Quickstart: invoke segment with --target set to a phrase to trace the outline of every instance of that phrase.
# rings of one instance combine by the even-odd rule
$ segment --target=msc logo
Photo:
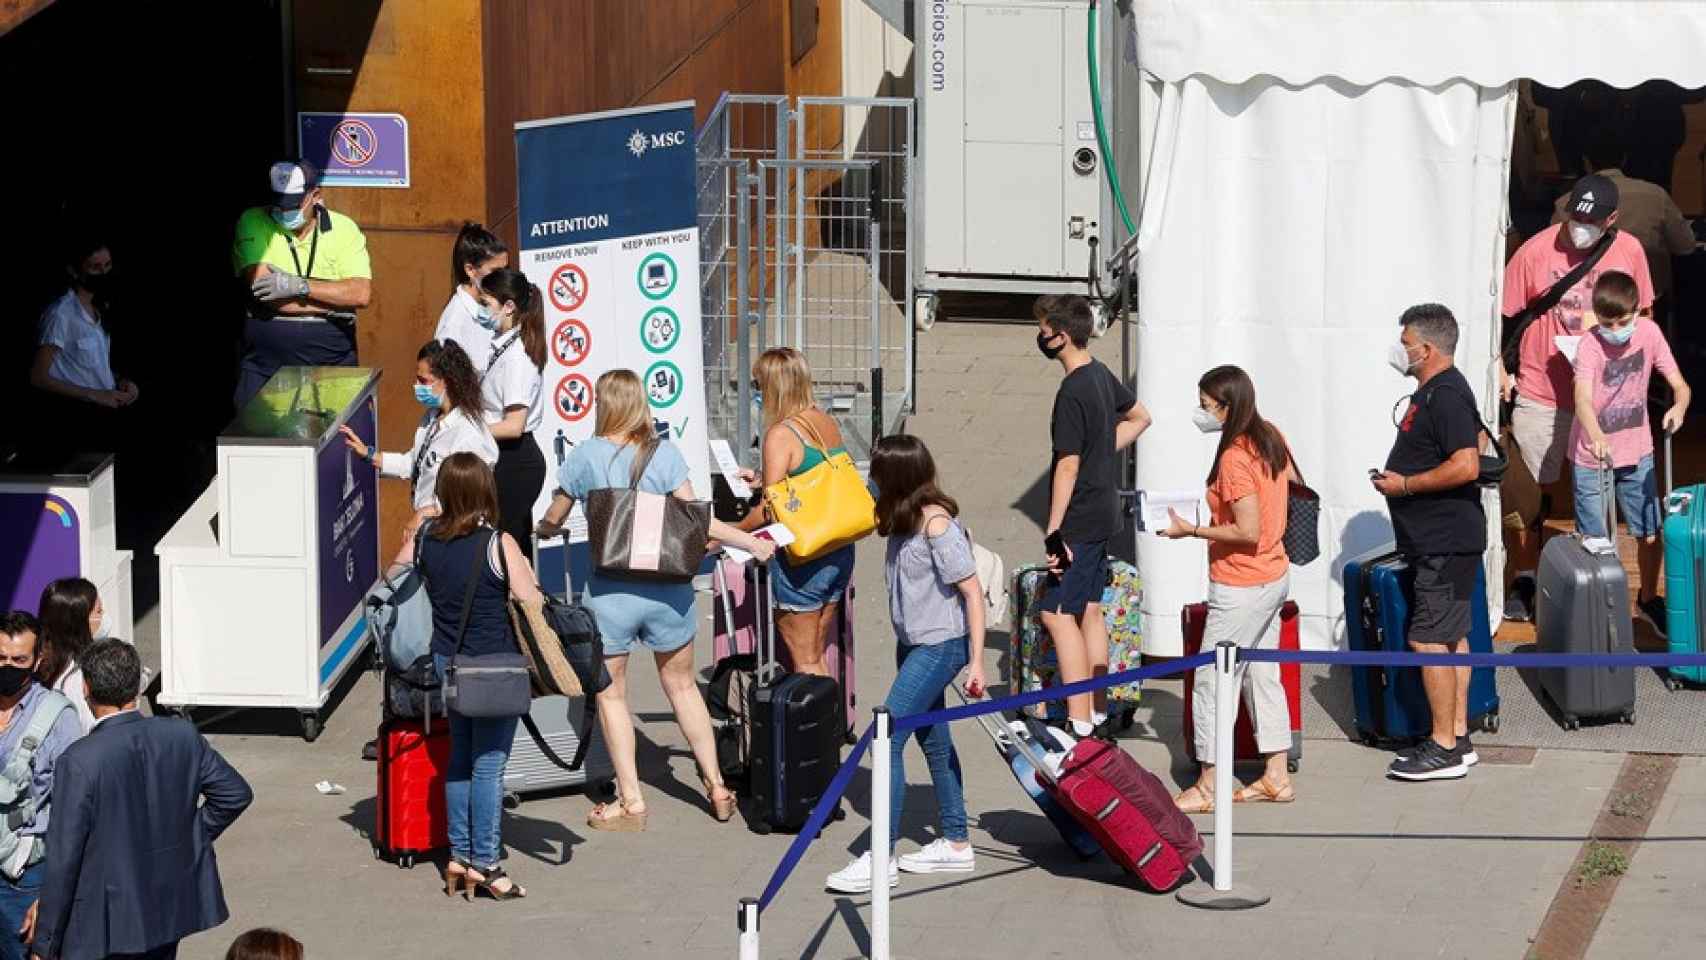
[[[687,135],[685,131],[674,131],[649,134],[637,129],[628,138],[627,145],[629,152],[636,158],[641,158],[649,149],[661,149],[680,146],[687,142]]]

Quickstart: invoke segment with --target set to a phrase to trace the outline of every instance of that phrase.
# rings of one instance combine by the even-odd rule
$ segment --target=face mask
[[[1223,424],[1210,412],[1199,407],[1192,414],[1192,420],[1195,426],[1202,432],[1206,434],[1220,432],[1223,428]]]
[[[301,228],[306,220],[306,215],[300,208],[284,211],[275,208],[272,212],[272,216],[279,225],[285,229],[293,231]]]
[[[1405,376],[1410,376],[1415,363],[1409,357],[1408,348],[1400,341],[1392,345],[1389,349],[1389,355],[1388,362],[1396,371]]]
[[[417,382],[414,386],[415,400],[429,409],[436,409],[441,406],[442,400],[431,387]]]
[[[1596,326],[1596,333],[1607,343],[1613,345],[1623,345],[1628,343],[1634,334],[1637,321],[1632,321],[1619,329],[1612,329],[1602,326]]]
[[[1036,338],[1038,350],[1046,359],[1055,360],[1066,346],[1064,334],[1057,333],[1052,335],[1039,331]],[[1060,345],[1050,348],[1048,343],[1058,337],[1062,339]]]
[[[1571,221],[1568,227],[1571,242],[1576,249],[1583,250],[1590,248],[1604,235],[1604,227],[1592,224],[1587,224]]]
[[[0,696],[12,697],[24,689],[31,677],[31,670],[8,664],[0,667]]]
[[[475,318],[477,323],[483,328],[489,330],[495,329],[497,325],[497,320],[493,312],[489,308],[482,304],[475,310]]]
[[[110,637],[110,621],[105,618],[104,612],[98,624],[91,633],[92,639],[98,640]]]
[[[105,296],[111,293],[113,273],[109,272],[103,273],[85,273],[77,280],[80,286],[97,296]]]

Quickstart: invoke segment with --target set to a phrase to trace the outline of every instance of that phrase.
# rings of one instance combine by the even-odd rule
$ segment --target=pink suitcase
[[[1154,892],[1167,892],[1180,885],[1203,846],[1193,822],[1177,809],[1165,785],[1111,741],[1089,738],[1078,741],[1062,761],[1058,778],[1038,776],[1047,792],[1088,830],[1110,857]]]
[[[724,556],[713,570],[713,664],[734,654],[756,654],[756,625],[759,605],[752,571],[748,564],[738,563]],[[850,583],[843,600],[838,606],[839,629],[831,632],[824,655],[830,675],[841,685],[844,698],[844,714],[849,735],[853,735],[855,719],[855,676],[853,637],[853,612],[854,588]],[[782,669],[792,672],[793,667],[786,645],[778,643],[776,650]]]

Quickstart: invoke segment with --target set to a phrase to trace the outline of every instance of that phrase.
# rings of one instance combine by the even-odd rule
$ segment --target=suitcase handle
[[[976,719],[998,746],[1004,742],[1008,743],[1030,764],[1039,780],[1044,780],[1050,785],[1058,784],[1058,780],[1043,760],[1023,738],[1012,736],[1009,731],[1002,731],[998,723],[991,719],[992,714],[981,714]],[[969,705],[977,703],[987,702],[987,698],[976,700],[969,699],[959,684],[950,684],[950,688],[954,690],[962,704]]]

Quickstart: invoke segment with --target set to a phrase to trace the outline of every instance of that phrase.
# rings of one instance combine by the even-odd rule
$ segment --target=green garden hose
[[[1097,140],[1102,156],[1102,165],[1128,236],[1135,234],[1135,225],[1127,207],[1104,121],[1099,76],[1098,51],[1098,0],[1090,0],[1088,10],[1088,33],[1087,54],[1090,90]]]

